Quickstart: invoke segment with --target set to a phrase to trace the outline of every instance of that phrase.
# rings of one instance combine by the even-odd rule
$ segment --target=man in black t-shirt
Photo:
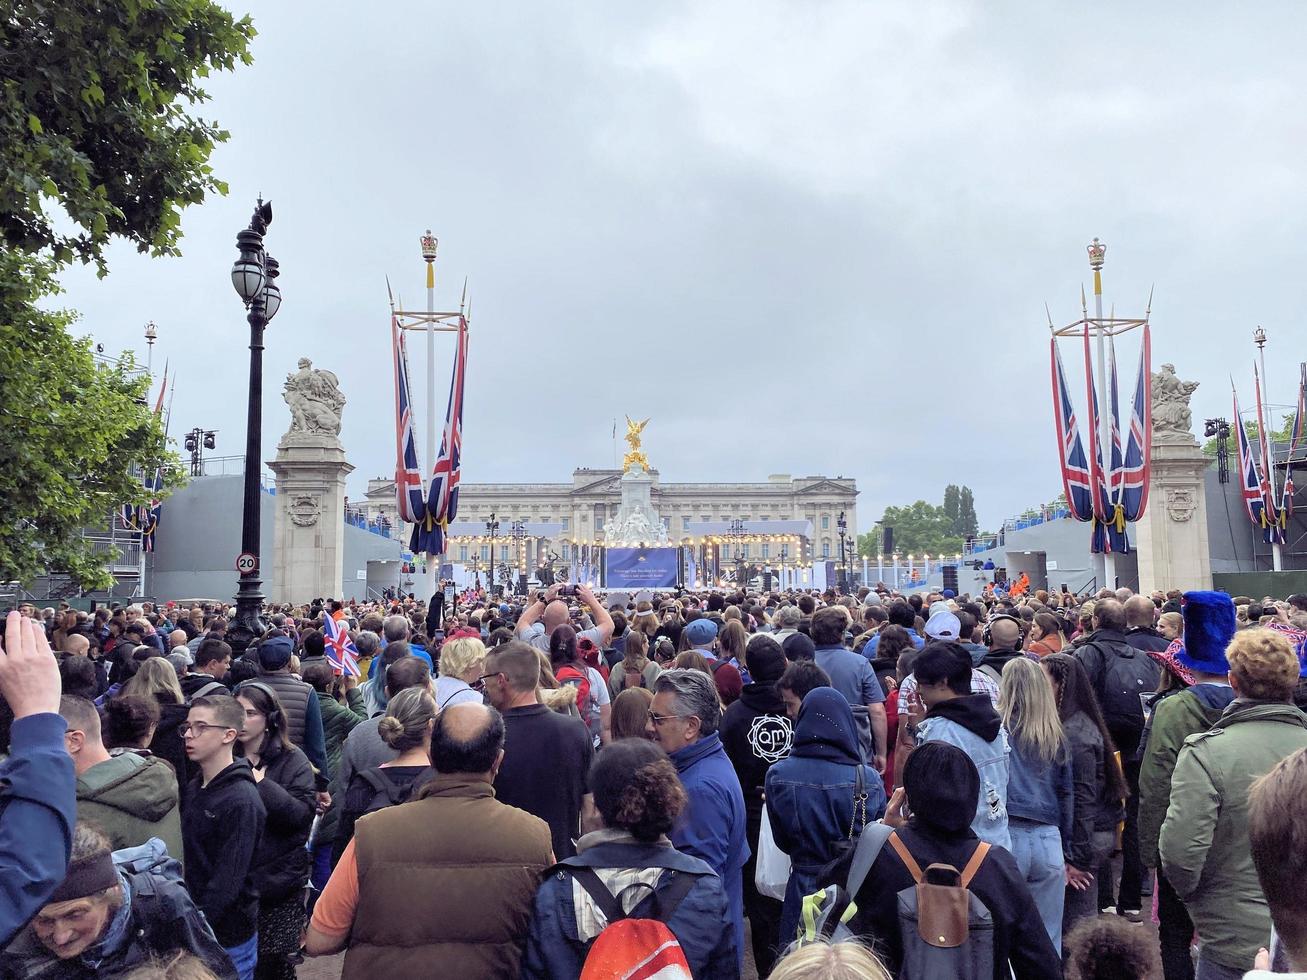
[[[484,688],[488,700],[503,714],[505,725],[504,757],[493,785],[498,801],[526,811],[546,821],[550,827],[556,861],[576,854],[574,840],[580,836],[580,818],[587,789],[587,775],[594,754],[589,731],[581,720],[557,713],[536,701],[541,662],[534,648],[521,641],[511,641],[488,652],[485,665]]]

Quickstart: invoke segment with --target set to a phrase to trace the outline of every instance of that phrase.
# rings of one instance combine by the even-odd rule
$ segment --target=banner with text
[[[677,548],[610,548],[605,550],[606,566],[606,585],[608,589],[625,588],[663,588],[675,586],[677,581]]]

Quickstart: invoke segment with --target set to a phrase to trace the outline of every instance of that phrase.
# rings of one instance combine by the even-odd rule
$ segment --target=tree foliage
[[[146,502],[148,498],[140,474],[165,463],[165,490],[180,480],[177,456],[166,451],[161,421],[145,406],[150,381],[143,371],[134,371],[130,358],[111,367],[95,362],[89,339],[73,340],[67,328],[75,317],[67,312],[44,312],[35,306],[36,298],[56,291],[50,262],[0,251],[0,379],[0,581],[27,581],[49,569],[66,572],[85,588],[105,588],[111,583],[100,556],[81,535],[82,528],[106,525],[116,506]]]
[[[0,310],[0,581],[31,579],[48,568],[65,572],[85,588],[105,587],[109,577],[80,532],[87,527],[104,527],[118,505],[146,502],[142,476],[165,466],[165,491],[181,479],[158,420],[145,404],[149,380],[127,360],[119,365],[97,364],[88,339],[75,340],[69,333],[75,314],[42,310],[37,304],[59,291],[53,276],[76,258],[106,274],[105,251],[111,237],[125,238],[150,255],[179,255],[180,211],[226,189],[207,162],[226,132],[190,112],[208,97],[198,83],[212,71],[252,62],[248,46],[255,33],[248,17],[238,20],[212,0],[123,0],[100,4],[10,0],[0,20]]]
[[[961,553],[964,540],[954,532],[953,523],[942,506],[919,500],[911,504],[899,507],[887,506],[882,521],[894,529],[894,549],[901,554],[928,554],[935,555]]]
[[[978,534],[978,520],[975,509],[973,492],[965,485],[960,488],[959,497],[959,514],[953,529],[954,533],[963,537]]]
[[[124,0],[101,4],[14,0],[0,19],[0,225],[8,247],[50,258],[60,267],[75,258],[96,264],[104,275],[104,249],[111,236],[122,236],[152,255],[179,255],[180,209],[203,201],[208,191],[227,192],[207,163],[214,146],[229,136],[214,123],[189,114],[188,109],[208,98],[197,82],[211,71],[253,61],[248,46],[255,32],[248,17],[238,20],[212,0]],[[47,212],[54,205],[76,226],[69,232]]]

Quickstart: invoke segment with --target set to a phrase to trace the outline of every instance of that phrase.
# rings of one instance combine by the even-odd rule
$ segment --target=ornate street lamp
[[[491,512],[490,518],[485,524],[490,540],[489,570],[490,594],[494,596],[496,587],[495,582],[495,554],[494,549],[495,543],[495,539],[500,523],[496,518],[494,512]]]
[[[265,628],[260,616],[264,599],[259,561],[260,551],[260,488],[262,401],[262,363],[264,328],[280,308],[281,295],[275,280],[278,274],[277,261],[263,251],[263,238],[272,219],[271,203],[260,198],[247,229],[240,231],[237,237],[238,258],[231,269],[232,283],[246,309],[250,332],[250,364],[247,406],[247,427],[244,480],[241,551],[255,556],[255,564],[251,571],[241,575],[236,601],[237,610],[227,639],[237,656],[254,640],[262,636]]]

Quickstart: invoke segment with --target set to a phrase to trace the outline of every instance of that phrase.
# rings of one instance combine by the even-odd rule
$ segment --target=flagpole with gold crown
[[[425,460],[421,461],[421,468],[424,475],[424,496],[429,485],[437,454],[437,441],[435,361],[435,334],[442,332],[456,333],[464,322],[470,321],[470,309],[466,304],[467,287],[465,282],[459,311],[436,311],[434,298],[435,280],[434,264],[437,256],[438,241],[429,228],[420,238],[423,259],[426,264],[427,302],[425,312],[391,308],[401,330],[423,330],[427,335],[427,374]],[[428,554],[426,573],[422,581],[423,594],[418,597],[429,600],[437,586],[440,556]]]
[[[420,238],[423,258],[426,265],[427,315],[426,327],[427,345],[426,452],[425,460],[427,480],[435,461],[436,451],[435,344],[434,295],[435,282],[434,263],[437,254],[438,240],[428,228]],[[429,602],[436,591],[439,556],[427,555],[423,589],[423,598]]]
[[[1099,432],[1098,441],[1104,476],[1111,494],[1113,440],[1112,436],[1113,412],[1110,383],[1106,368],[1105,341],[1106,331],[1102,311],[1102,287],[1101,270],[1104,265],[1106,246],[1095,237],[1087,249],[1094,282],[1093,287],[1095,298],[1095,334],[1097,367],[1098,373]],[[1109,589],[1116,589],[1115,554],[1106,550],[1103,554],[1103,586]]]

